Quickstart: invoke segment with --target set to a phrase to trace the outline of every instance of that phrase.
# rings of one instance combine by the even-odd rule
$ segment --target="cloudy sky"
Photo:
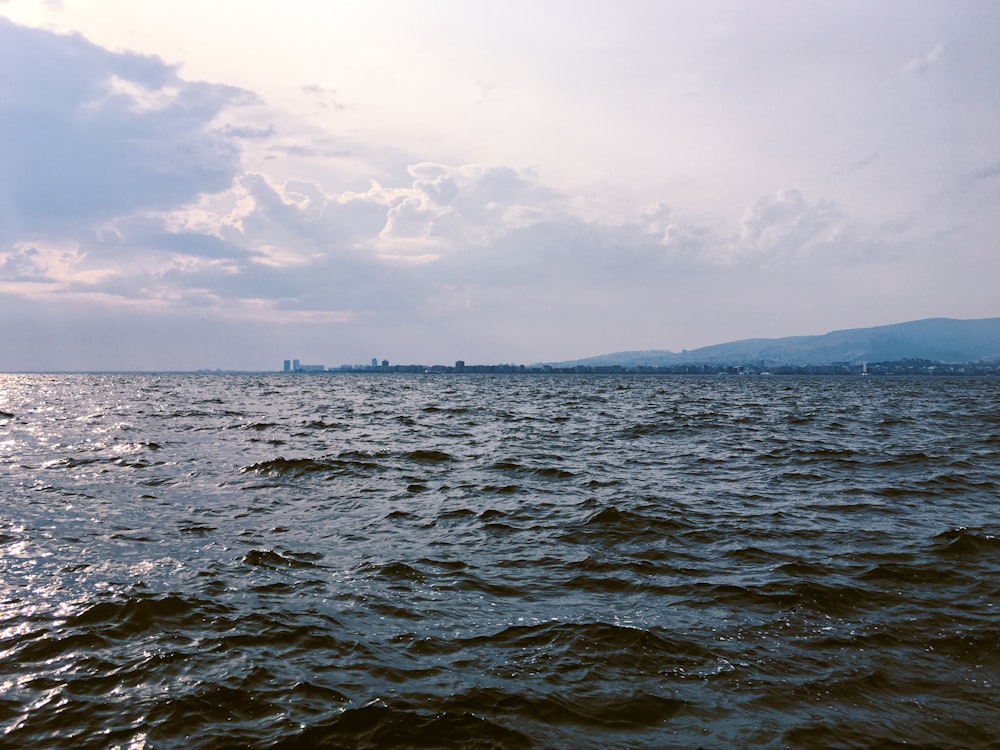
[[[930,317],[978,318],[1000,316],[1000,2],[648,0],[439,0],[416,2],[377,0],[0,0],[0,370],[278,368],[285,357],[332,366],[384,358],[400,363],[557,361],[629,349],[685,349],[742,338],[809,334]]]

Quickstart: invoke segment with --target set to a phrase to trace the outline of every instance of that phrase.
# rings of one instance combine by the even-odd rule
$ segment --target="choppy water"
[[[1000,747],[1000,383],[996,380],[469,376],[10,376],[0,377],[0,747],[37,748],[457,748]]]

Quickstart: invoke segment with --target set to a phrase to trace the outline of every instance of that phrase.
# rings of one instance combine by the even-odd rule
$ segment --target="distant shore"
[[[296,376],[319,375],[387,375],[410,374],[457,375],[568,375],[731,376],[754,377],[814,375],[833,376],[1000,376],[1000,362],[980,362],[948,363],[923,360],[899,360],[859,364],[851,363],[834,363],[819,365],[769,364],[692,364],[665,366],[577,365],[569,366],[507,364],[481,365],[426,365],[414,364],[375,366],[366,365],[331,367],[312,366],[302,370],[284,370],[202,368],[193,370],[148,369],[142,370],[13,370],[0,373],[7,375],[153,375],[281,375]]]
[[[820,365],[774,364],[761,363],[747,364],[683,364],[662,366],[586,365],[567,366],[508,364],[482,365],[426,365],[414,364],[369,366],[344,366],[320,369],[318,365],[302,370],[289,370],[282,373],[291,375],[312,374],[496,374],[635,375],[724,375],[747,376],[798,375],[835,375],[858,376],[913,375],[941,376],[1000,375],[1000,362],[981,362],[947,363],[924,360],[899,360],[858,364],[838,362]]]

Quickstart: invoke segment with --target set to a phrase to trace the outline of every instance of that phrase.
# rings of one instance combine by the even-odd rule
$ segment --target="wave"
[[[634,688],[621,690],[613,694],[581,691],[555,691],[547,693],[532,691],[522,694],[514,694],[497,689],[479,688],[457,695],[445,702],[452,711],[456,709],[488,713],[511,718],[521,723],[527,720],[546,725],[581,727],[608,730],[618,730],[661,726],[686,708],[687,703],[671,696],[661,695]]]
[[[437,463],[454,461],[455,459],[449,454],[445,452],[436,450],[416,450],[407,453],[405,457],[411,461]]]
[[[361,707],[346,710],[333,720],[320,725],[308,727],[270,745],[271,750],[291,750],[301,748],[415,748],[459,748],[471,750],[516,750],[535,747],[530,738],[521,732],[468,712],[442,711],[432,713],[390,707],[381,702],[374,702]]]
[[[239,469],[239,474],[254,474],[273,477],[298,477],[316,473],[339,474],[359,474],[366,475],[381,469],[381,465],[368,454],[346,453],[334,458],[315,459],[309,458],[286,459],[282,457],[252,464]]]
[[[262,550],[252,550],[243,555],[242,562],[248,565],[274,569],[287,568],[313,568],[320,567],[316,561],[322,556],[315,553],[301,553],[287,552],[283,554],[269,549]]]
[[[535,476],[545,479],[567,479],[575,477],[576,473],[560,467],[550,466],[529,466],[513,460],[505,459],[506,460],[496,461],[489,466],[490,469],[506,473]]]
[[[933,539],[936,543],[932,549],[935,554],[943,556],[976,559],[1000,564],[1000,536],[986,533],[982,529],[974,530],[963,527],[948,530],[937,535]]]
[[[622,542],[633,542],[651,539],[661,540],[676,537],[679,533],[692,530],[694,527],[686,521],[676,518],[654,516],[607,506],[594,513],[581,523],[573,524],[567,532],[560,535],[561,540],[571,542],[597,542],[603,544],[616,544]]]

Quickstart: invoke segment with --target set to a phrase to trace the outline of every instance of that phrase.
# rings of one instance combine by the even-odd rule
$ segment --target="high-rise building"
[[[291,360],[285,359],[283,363],[283,371],[286,372],[290,372],[291,370]]]
[[[371,367],[373,368],[377,368],[378,366],[378,359],[374,357],[371,360]]]

